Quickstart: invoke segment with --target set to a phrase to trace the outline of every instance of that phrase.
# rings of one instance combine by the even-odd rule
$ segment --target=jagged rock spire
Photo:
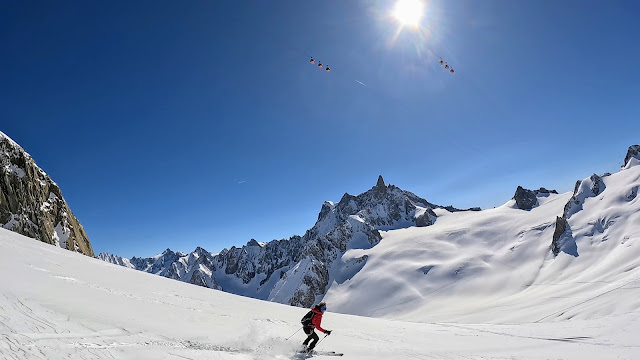
[[[379,175],[377,182],[374,188],[375,193],[381,195],[386,193],[387,188],[384,182],[382,175]]]

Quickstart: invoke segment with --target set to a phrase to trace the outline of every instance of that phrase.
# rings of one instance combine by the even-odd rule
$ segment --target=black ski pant
[[[310,327],[304,326],[303,329],[306,335],[308,335],[306,339],[303,343],[303,345],[305,345],[309,344],[308,349],[313,349],[318,341],[319,339],[318,335],[315,333],[314,328]]]

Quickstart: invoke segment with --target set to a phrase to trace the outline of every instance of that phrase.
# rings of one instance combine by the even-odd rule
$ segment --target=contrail
[[[355,81],[363,86],[367,87],[368,86],[360,81],[356,80]]]

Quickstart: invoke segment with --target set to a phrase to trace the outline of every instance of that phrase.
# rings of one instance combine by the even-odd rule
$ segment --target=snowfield
[[[354,264],[353,276],[333,283],[325,297],[329,307],[322,325],[334,333],[323,340],[316,349],[345,353],[343,359],[409,359],[488,360],[547,359],[640,359],[640,201],[637,196],[640,183],[640,166],[631,166],[595,182],[583,181],[579,198],[570,193],[539,196],[538,205],[528,212],[516,208],[513,200],[498,208],[475,212],[454,212],[439,209],[435,225],[387,231],[377,246],[349,250],[344,256],[355,259],[367,255],[365,264]],[[55,247],[0,228],[0,359],[300,359],[293,354],[304,338],[299,322],[306,309],[238,296],[115,265]],[[560,252],[556,258],[550,250],[557,217],[565,213],[565,203],[575,198],[578,204],[570,210]],[[598,183],[597,192],[591,190]]]
[[[176,281],[111,264],[49,245],[0,229],[0,340],[0,359],[295,359],[293,352],[304,337],[300,331],[287,340],[299,328],[298,321],[306,313],[304,309],[237,296]],[[575,320],[528,322],[508,324],[461,323],[443,322],[447,314],[440,314],[442,322],[419,323],[370,318],[326,312],[322,325],[335,332],[318,345],[318,350],[333,350],[345,353],[343,359],[463,359],[485,360],[530,359],[637,359],[640,352],[640,314],[637,307],[632,312]],[[638,299],[640,283],[628,284],[620,296]],[[511,309],[506,312],[531,313],[531,308]],[[437,310],[424,309],[428,313],[438,316]]]

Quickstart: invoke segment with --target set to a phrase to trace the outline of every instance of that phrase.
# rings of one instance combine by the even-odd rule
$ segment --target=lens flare
[[[403,26],[418,27],[422,18],[424,14],[424,5],[423,1],[419,0],[398,0],[396,3],[392,13],[396,20]]]

